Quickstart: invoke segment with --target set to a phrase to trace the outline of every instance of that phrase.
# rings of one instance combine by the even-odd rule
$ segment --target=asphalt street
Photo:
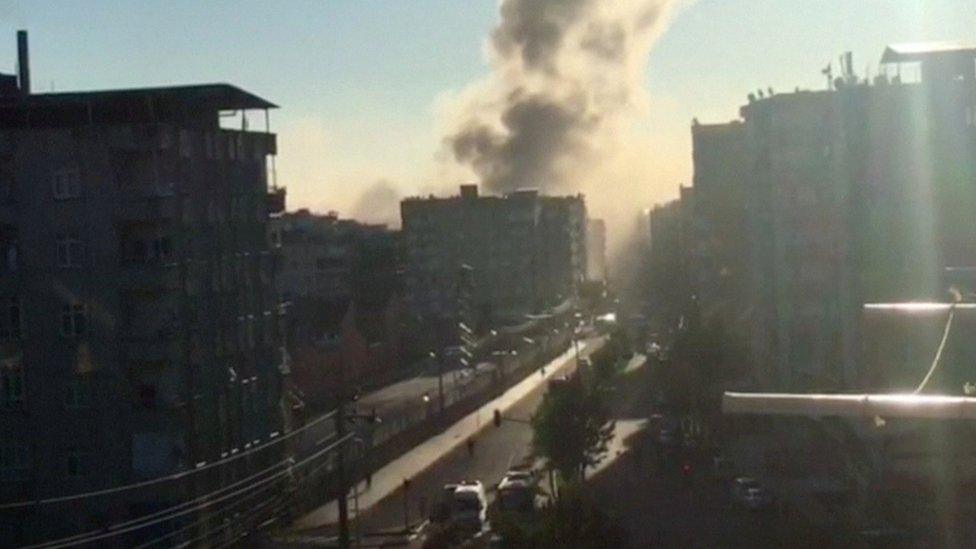
[[[511,466],[523,460],[528,454],[532,434],[528,420],[541,401],[549,378],[570,373],[575,369],[574,352],[570,350],[545,367],[545,373],[533,374],[496,399],[400,458],[373,474],[370,485],[360,482],[358,498],[354,490],[350,503],[353,534],[360,533],[366,538],[376,538],[375,534],[404,531],[406,525],[413,532],[421,526],[444,484],[464,479],[478,479],[490,488],[494,486]],[[335,505],[331,503],[299,520],[293,532],[281,540],[289,544],[310,545],[327,542],[335,533]],[[591,338],[581,342],[581,355],[586,356],[603,341],[599,338]],[[493,410],[502,409],[504,420],[499,428],[492,424]],[[470,455],[465,442],[470,436],[474,441],[474,452]],[[404,492],[403,482],[409,478],[409,488]],[[356,516],[357,498],[359,511]]]

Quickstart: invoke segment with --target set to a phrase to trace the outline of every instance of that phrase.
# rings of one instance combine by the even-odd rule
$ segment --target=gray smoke
[[[669,2],[661,0],[503,0],[500,7],[501,20],[491,35],[492,77],[477,89],[453,124],[454,131],[445,139],[456,162],[470,167],[490,191],[507,192],[520,187],[536,187],[550,191],[579,190],[583,184],[579,179],[581,167],[591,167],[595,156],[614,146],[613,130],[644,94],[640,81],[653,40],[661,30]]]

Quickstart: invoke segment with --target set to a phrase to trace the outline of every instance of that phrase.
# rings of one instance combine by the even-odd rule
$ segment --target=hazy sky
[[[361,193],[384,179],[407,194],[454,186],[461,181],[445,180],[435,159],[441,151],[442,105],[489,71],[484,54],[485,40],[498,15],[495,0],[350,0],[230,2],[169,0],[165,2],[0,0],[0,71],[13,72],[16,58],[14,30],[26,27],[30,33],[34,91],[88,89],[228,81],[281,105],[273,115],[273,130],[279,133],[279,174],[289,189],[289,206],[366,214],[354,204]],[[695,115],[703,122],[733,119],[749,91],[770,86],[781,91],[825,86],[819,70],[843,51],[852,50],[857,71],[874,70],[886,43],[927,40],[976,41],[976,7],[973,0],[702,0],[685,4],[652,52],[645,81],[653,104],[650,117],[642,122],[653,136],[655,169],[642,200],[650,203],[674,196],[678,183],[690,180],[691,162],[689,123]]]

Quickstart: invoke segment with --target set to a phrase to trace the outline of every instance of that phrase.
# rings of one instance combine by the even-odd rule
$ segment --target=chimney
[[[17,30],[18,59],[18,78],[20,90],[22,94],[26,95],[30,94],[30,77],[27,32],[26,30]]]

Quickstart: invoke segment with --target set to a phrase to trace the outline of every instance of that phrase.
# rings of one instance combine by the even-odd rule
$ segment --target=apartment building
[[[292,369],[292,379],[310,408],[322,409],[334,404],[341,367],[345,384],[355,385],[390,378],[403,357],[402,330],[403,317],[399,276],[397,233],[382,225],[369,224],[350,219],[341,219],[334,211],[320,216],[304,209],[274,217],[271,223],[272,240],[277,247],[280,260],[276,280],[277,291],[288,304],[287,337]]]
[[[282,382],[281,312],[274,288],[274,263],[267,241],[269,190],[267,159],[277,151],[274,134],[250,130],[247,125],[276,105],[236,87],[222,84],[80,92],[32,94],[22,74],[17,88],[5,77],[0,96],[0,244],[2,248],[0,354],[0,502],[28,501],[107,488],[177,472],[245,450],[280,434],[284,428],[280,402]],[[106,522],[143,513],[186,496],[187,485],[178,482],[69,505],[41,505],[1,513],[0,539],[17,542],[85,531]],[[220,469],[195,481],[199,487],[242,473],[245,468]],[[241,129],[224,128],[231,112]]]
[[[696,202],[706,250],[698,283],[702,309],[718,307],[734,295],[738,304],[729,321],[747,329],[758,378],[771,388],[784,390],[831,389],[860,384],[863,378],[859,364],[861,303],[876,301],[943,299],[947,268],[972,265],[976,259],[971,212],[976,202],[971,183],[976,172],[974,48],[949,44],[913,44],[886,48],[881,61],[882,72],[869,82],[854,75],[849,56],[843,59],[842,72],[826,90],[751,94],[739,120],[726,124],[694,125]]]
[[[409,198],[401,202],[405,267],[405,297],[408,311],[418,323],[433,327],[441,343],[448,344],[457,337],[457,323],[464,319],[475,330],[500,325],[521,323],[526,316],[575,297],[578,286],[585,278],[586,258],[585,244],[586,216],[585,202],[582,196],[552,197],[541,195],[536,190],[524,190],[501,196],[480,196],[476,185],[463,185],[458,196],[448,197]]]

